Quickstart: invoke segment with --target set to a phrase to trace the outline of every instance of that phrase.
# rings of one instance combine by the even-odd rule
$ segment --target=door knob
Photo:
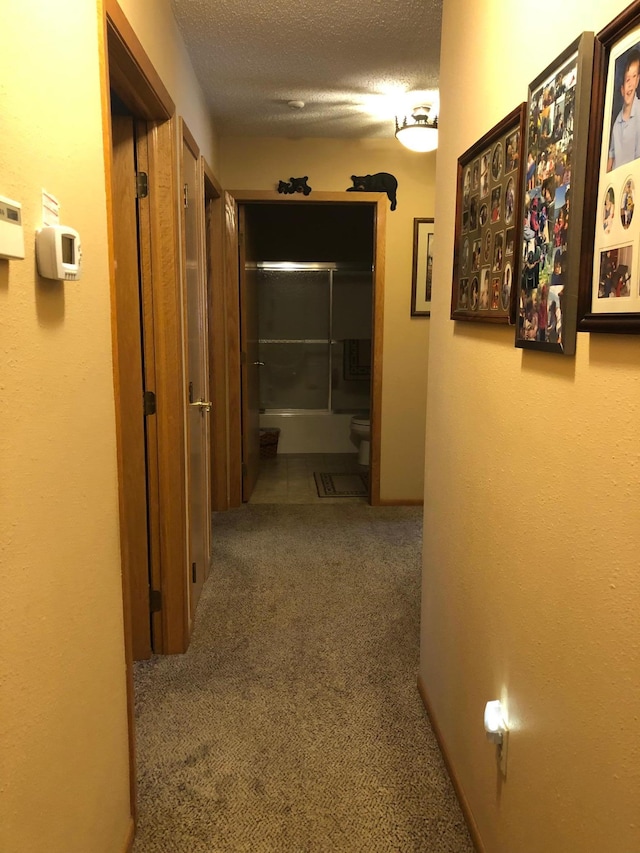
[[[192,402],[188,405],[199,408],[201,411],[205,411],[209,412],[212,407],[212,402],[208,401],[201,400],[199,401]]]
[[[261,361],[254,361],[253,364],[255,366],[265,366],[265,363]]]

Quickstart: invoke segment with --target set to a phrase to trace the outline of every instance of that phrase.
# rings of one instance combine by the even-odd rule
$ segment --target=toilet
[[[350,423],[352,441],[358,446],[358,463],[365,466],[369,466],[370,446],[370,419],[366,417],[353,416]]]

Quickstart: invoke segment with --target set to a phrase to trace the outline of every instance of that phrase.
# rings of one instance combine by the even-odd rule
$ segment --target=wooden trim
[[[376,506],[424,506],[424,503],[423,499],[394,499],[390,500],[378,500]]]
[[[383,346],[384,322],[384,282],[386,259],[386,195],[377,194],[374,227],[374,255],[373,296],[374,304],[372,358],[371,401],[370,490],[370,503],[374,506],[380,505],[381,434]]]
[[[104,0],[104,6],[107,22],[107,38],[110,63],[110,82],[120,97],[136,117],[148,119],[169,119],[175,112],[175,106],[166,88],[121,8],[116,0]],[[145,84],[141,85],[140,77]]]
[[[157,394],[153,291],[154,285],[152,264],[151,197],[138,200],[138,224],[142,313],[143,318],[144,378],[144,388]],[[146,419],[147,490],[150,581],[152,590],[160,590],[162,586],[158,442],[157,417],[151,416]],[[138,170],[150,174],[149,155],[149,132],[146,121],[137,121],[136,126],[137,145],[136,149]],[[156,652],[163,648],[162,620],[160,611],[151,614],[152,630],[152,648]]]
[[[475,820],[461,784],[458,778],[444,739],[442,732],[436,720],[423,679],[418,675],[417,686],[441,753],[464,817],[468,830],[477,853],[485,853],[485,849]]]
[[[149,217],[150,251],[148,260],[152,278],[152,302],[155,369],[157,452],[157,497],[151,507],[157,506],[157,527],[150,526],[157,542],[151,565],[160,565],[160,589],[163,599],[162,611],[154,619],[154,652],[159,653],[180,653],[186,650],[189,640],[188,603],[188,570],[186,500],[185,415],[179,258],[178,249],[178,199],[176,173],[174,105],[158,75],[116,0],[104,0],[105,24],[108,57],[107,98],[110,85],[127,104],[135,116],[147,120],[147,136],[149,187]]]
[[[132,853],[135,839],[135,824],[133,820],[134,819],[130,819],[125,838],[124,844],[122,848],[123,853]]]
[[[98,45],[105,181],[108,255],[111,309],[114,318],[116,296],[113,212],[111,153],[112,149],[110,95],[109,84],[110,74],[107,44],[107,22],[100,4],[98,10]],[[120,541],[120,554],[123,607],[125,674],[126,693],[129,765],[129,798],[131,817],[130,838],[135,832],[135,822],[137,811],[137,782],[135,752],[135,725],[130,581],[126,556],[128,544],[121,530]],[[120,367],[118,359],[117,334],[116,324],[113,319],[111,324],[117,463],[119,485],[123,482],[122,413],[119,404],[119,385]],[[124,498],[120,487],[118,491],[119,515],[121,526],[124,513]]]
[[[242,505],[242,446],[240,329],[239,274],[237,220],[237,205],[231,194],[225,192],[225,253],[226,317],[227,329],[228,420],[229,452],[228,473],[229,507],[238,507]]]
[[[205,187],[211,198],[221,198],[223,194],[223,190],[207,161],[203,155],[202,160],[205,179]]]
[[[200,159],[200,149],[193,135],[189,129],[183,117],[180,117],[180,135],[193,155],[195,159]]]
[[[121,532],[127,544],[124,556],[129,580],[133,660],[148,659],[151,655],[150,606],[149,595],[149,559],[145,419],[143,405],[143,339],[141,325],[140,268],[138,248],[138,229],[135,179],[135,149],[134,120],[129,116],[113,115],[111,119],[112,149],[111,172],[113,184],[112,204],[115,261],[115,299],[114,306],[118,364],[124,367],[118,371],[118,393],[117,402],[120,413],[122,453],[124,461],[120,477],[120,491],[123,501]]]
[[[208,252],[207,275],[207,293],[209,324],[209,354],[210,368],[209,375],[210,399],[213,403],[210,418],[211,498],[212,511],[223,511],[229,508],[228,483],[227,385],[227,342],[224,243],[224,207],[223,190],[217,191],[219,185],[203,157],[202,159],[205,178],[205,193],[209,214],[207,241]]]
[[[364,203],[375,204],[382,201],[388,201],[386,194],[369,192],[348,192],[318,191],[305,196],[301,193],[296,193],[289,195],[279,193],[275,190],[228,190],[229,194],[238,202],[265,203],[281,202],[290,203],[329,203],[360,204]]]
[[[353,192],[315,192],[306,197],[302,194],[284,195],[274,190],[232,190],[225,194],[233,201],[236,214],[238,203],[293,203],[364,204],[375,205],[374,238],[374,301],[371,398],[370,505],[380,505],[381,416],[382,388],[382,365],[384,322],[384,289],[386,254],[386,212],[388,199],[385,193]],[[237,238],[233,249],[227,232],[227,258],[231,264],[231,255],[235,252],[235,269],[227,268],[228,304],[228,330],[229,434],[234,437],[236,430],[242,431],[240,415],[240,379],[241,373],[239,359],[239,304],[237,319],[233,313],[239,298],[238,283]],[[235,482],[238,477],[242,480],[241,470],[242,450],[240,441],[237,446],[229,446],[230,487],[235,489]],[[231,499],[230,506],[240,506]]]
[[[162,647],[154,650],[165,654],[185,652],[188,646],[190,633],[189,626],[186,485],[186,445],[182,308],[179,251],[178,203],[175,142],[175,124],[172,120],[150,123],[149,170],[149,195],[153,200],[150,213],[151,235],[151,264],[153,272],[154,299],[153,303],[156,368],[160,535],[163,607],[162,612]]]

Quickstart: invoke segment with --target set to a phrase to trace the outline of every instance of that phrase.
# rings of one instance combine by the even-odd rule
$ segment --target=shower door
[[[261,363],[260,388],[260,411],[282,414],[368,412],[370,392],[372,307],[372,270],[353,269],[346,265],[326,263],[265,263],[257,264],[259,272],[259,358]]]

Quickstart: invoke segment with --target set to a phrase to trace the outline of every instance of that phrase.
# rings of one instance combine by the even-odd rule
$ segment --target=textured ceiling
[[[392,137],[394,132],[393,114],[425,102],[433,104],[436,113],[440,41],[441,0],[280,0],[231,0],[215,3],[211,0],[171,0],[173,11],[219,132],[223,135],[251,135],[301,137]],[[302,110],[293,110],[287,105],[290,100],[306,102]]]

